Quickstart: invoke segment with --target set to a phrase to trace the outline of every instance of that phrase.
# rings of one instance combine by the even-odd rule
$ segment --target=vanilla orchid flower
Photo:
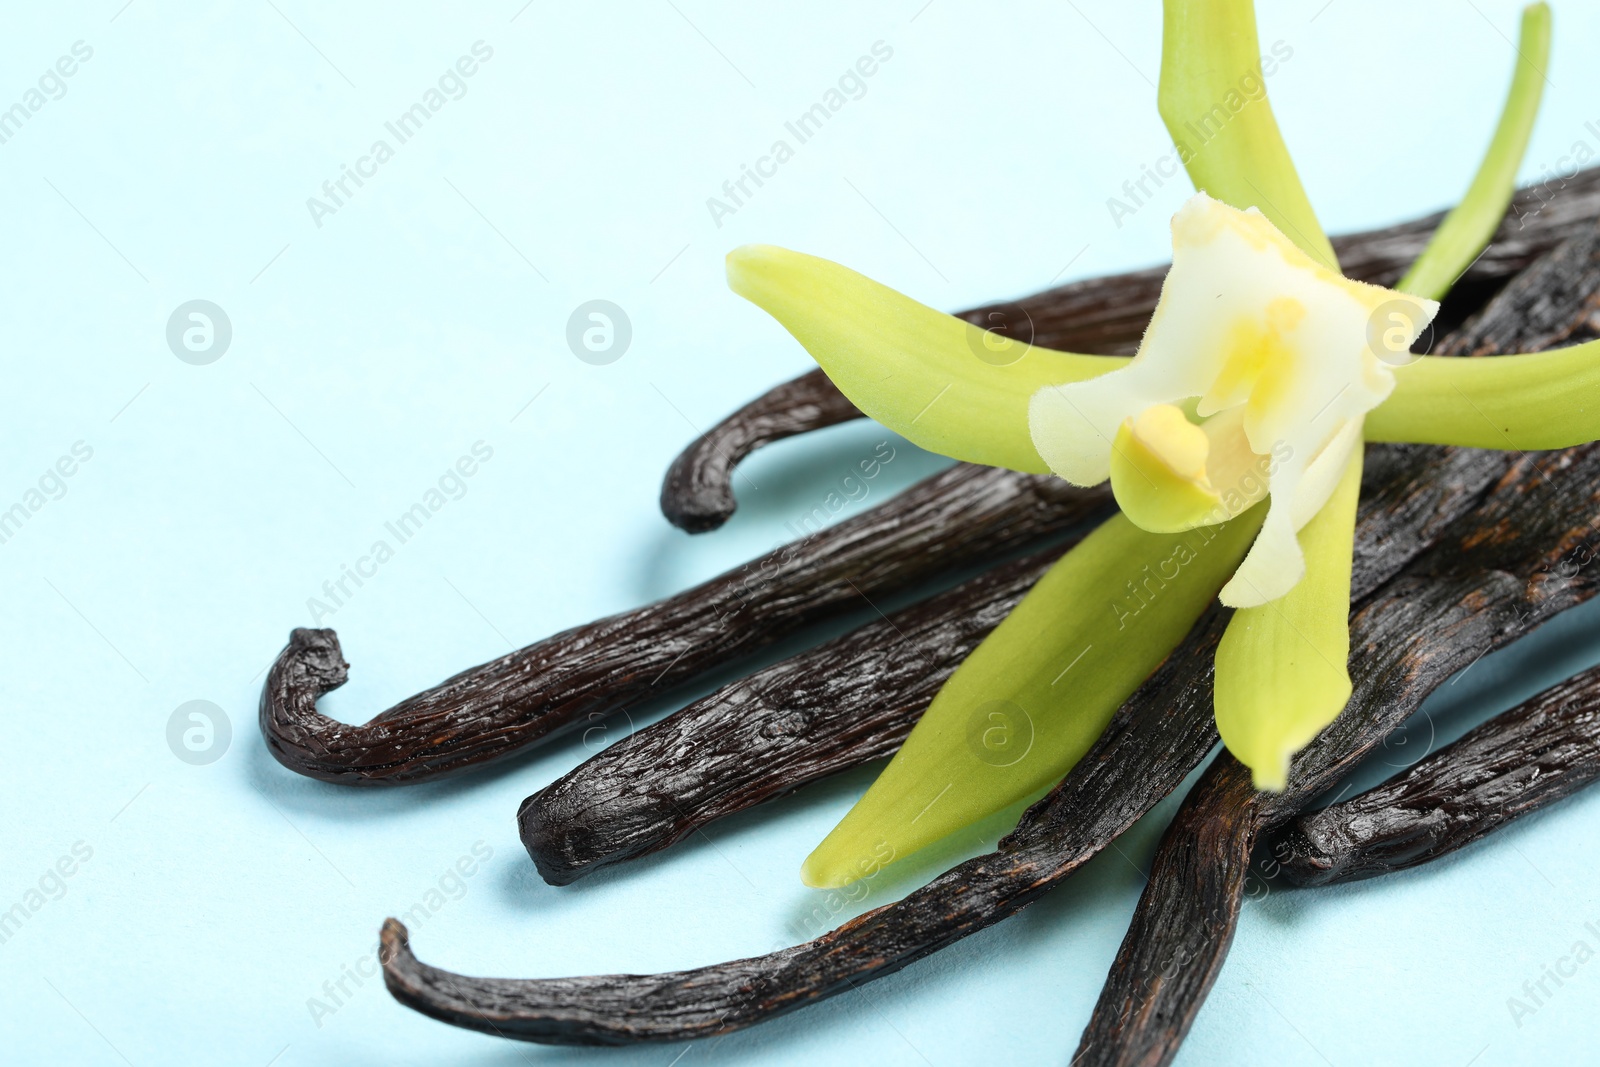
[[[806,861],[801,874],[813,886],[838,886],[1041,793],[1089,751],[1117,708],[1160,664],[1218,596],[1235,609],[1216,650],[1213,702],[1220,738],[1263,790],[1284,788],[1294,754],[1343,711],[1351,693],[1348,619],[1354,530],[1365,441],[1389,441],[1527,450],[1562,447],[1600,439],[1600,341],[1537,354],[1466,359],[1409,355],[1451,282],[1470,265],[1503,216],[1539,101],[1551,39],[1548,7],[1526,8],[1513,84],[1489,151],[1468,190],[1395,291],[1342,278],[1263,94],[1244,103],[1184,163],[1199,192],[1173,218],[1173,264],[1138,354],[1131,359],[1056,352],[985,332],[827,260],[771,246],[745,246],[727,256],[729,286],[780,321],[861,411],[923,447],[955,458],[1031,472],[1053,471],[1082,486],[1109,480],[1121,509],[1067,552],[951,676],[878,779]],[[1261,79],[1251,0],[1165,0],[1160,112],[1175,140],[1244,78]]]
[[[1284,595],[1305,574],[1305,563],[1296,535],[1328,501],[1362,435],[1363,419],[1395,389],[1394,364],[1409,361],[1408,349],[1438,311],[1437,302],[1348,279],[1311,258],[1254,209],[1239,211],[1200,192],[1172,218],[1173,263],[1136,356],[1126,366],[1089,380],[1043,386],[1032,398],[1029,415],[1032,442],[1051,469],[1073,484],[1089,487],[1110,478],[1118,504],[1134,523],[1151,532],[1174,532],[1225,521],[1267,495],[1270,507],[1257,540],[1220,596],[1233,607],[1255,607]]]

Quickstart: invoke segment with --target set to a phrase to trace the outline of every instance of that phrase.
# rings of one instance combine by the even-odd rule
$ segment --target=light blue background
[[[320,5],[294,0],[183,4],[9,5],[0,44],[0,108],[81,39],[94,56],[0,151],[5,327],[0,506],[9,506],[80,439],[94,455],[0,552],[6,745],[0,910],[17,902],[76,841],[93,855],[0,951],[0,1046],[7,1061],[133,1064],[971,1063],[1000,1048],[1015,1063],[1067,1062],[1134,905],[1160,824],[1151,820],[1030,911],[860,992],[711,1045],[604,1051],[523,1047],[445,1027],[396,1006],[374,978],[320,1020],[307,1003],[373,949],[379,921],[412,907],[479,840],[493,856],[414,937],[423,959],[472,973],[536,975],[678,968],[759,952],[797,939],[802,916],[827,902],[798,885],[797,863],[870,780],[859,772],[721,825],[669,854],[559,890],[538,880],[514,833],[517,802],[587,755],[576,736],[488,774],[400,791],[352,791],[297,778],[267,757],[253,725],[261,674],[318,593],[477,440],[495,450],[467,488],[332,616],[354,670],[325,710],[355,722],[450,673],[572,624],[660,597],[769,548],[886,434],[864,422],[771,449],[746,466],[740,515],[722,532],[693,539],[665,525],[655,501],[664,465],[701,428],[810,363],[773,321],[725,291],[720,256],[744,241],[781,243],[840,260],[938,307],[956,308],[1162,259],[1178,181],[1118,228],[1104,202],[1168,148],[1154,109],[1160,15],[1154,3],[813,2],[784,9],[680,0],[624,4]],[[1180,1059],[1183,1063],[1525,1063],[1593,1058],[1600,963],[1589,963],[1519,1028],[1505,1004],[1599,919],[1597,791],[1432,868],[1350,888],[1294,894],[1267,882]],[[1261,39],[1294,49],[1268,85],[1308,188],[1330,232],[1370,227],[1438,208],[1459,194],[1486,140],[1511,67],[1517,5],[1503,0],[1296,0],[1262,5]],[[1591,612],[1578,612],[1455,683],[1364,772],[1363,784],[1600,656]],[[1523,174],[1536,179],[1600,120],[1591,5],[1562,1],[1544,112]],[[719,229],[704,204],[881,39],[894,55],[828,126]],[[494,58],[336,214],[315,225],[305,204],[480,39]],[[580,363],[563,342],[568,313],[589,298],[613,299],[632,316],[633,346],[610,367]],[[172,309],[194,297],[217,301],[233,321],[232,347],[209,367],[179,362],[163,336]],[[191,699],[215,700],[232,719],[232,747],[209,767],[180,763],[164,737],[172,710]],[[899,441],[872,503],[943,464]],[[635,725],[668,709],[632,708]]]

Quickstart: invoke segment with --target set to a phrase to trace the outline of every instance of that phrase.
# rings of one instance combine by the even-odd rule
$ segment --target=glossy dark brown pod
[[[656,695],[751,653],[808,623],[873,601],[949,570],[991,560],[1055,534],[1109,509],[1109,491],[1076,489],[1054,478],[959,464],[918,484],[882,504],[665,600],[570,629],[454,676],[359,725],[340,723],[316,710],[317,698],[344,683],[348,669],[333,629],[297,629],[268,672],[260,703],[260,728],[273,757],[300,774],[346,784],[404,784],[442,777],[494,761],[647,696]]]
[[[1593,594],[1589,578],[1573,565],[1594,559],[1592,534],[1600,476],[1597,446],[1530,455],[1471,450],[1404,449],[1389,456],[1389,485],[1418,484],[1421,496],[1459,502],[1461,491],[1500,469],[1505,471],[1474,516],[1448,525],[1439,544],[1416,558],[1415,573],[1378,591],[1352,619],[1351,673],[1356,689],[1345,712],[1296,758],[1286,792],[1260,795],[1250,788],[1249,772],[1224,752],[1191,792],[1162,840],[1148,882],[1076,1054],[1082,1064],[1165,1064],[1172,1060],[1222,966],[1236,928],[1251,856],[1262,835],[1293,816],[1397,727],[1447,675]],[[1516,278],[1448,340],[1446,352],[1533,351],[1593,336],[1595,299],[1600,290],[1600,229],[1590,223]],[[1408,469],[1429,454],[1459,469],[1459,485],[1426,489],[1430,474]],[[1359,565],[1370,552],[1358,540],[1356,589],[1363,586]],[[1401,537],[1385,551],[1404,553],[1408,539]],[[1424,512],[1422,530],[1440,525]],[[1482,581],[1461,582],[1476,567]],[[1520,558],[1544,543],[1547,550]]]
[[[716,820],[797,789],[808,782],[895,752],[949,675],[1008,613],[1066,547],[1060,546],[981,574],[957,587],[743,678],[602,750],[522,803],[518,816],[519,835],[543,878],[551,884],[568,884],[601,867],[666,848]]]
[[[732,471],[751,451],[773,441],[863,417],[818,369],[778,386],[711,428],[678,456],[669,469],[661,493],[661,508],[670,522],[692,533],[720,527],[736,510]],[[990,304],[957,314],[978,326],[986,326],[1002,315],[1013,334],[1045,347],[1092,354],[1132,354],[1153,310],[1168,266],[1075,281],[1005,304]],[[1504,282],[1580,227],[1600,219],[1600,167],[1520,190],[1489,247],[1459,280],[1434,328],[1442,335]],[[1441,213],[1383,228],[1332,239],[1345,275],[1377,284],[1393,285],[1420,253],[1443,217]],[[1546,305],[1570,321],[1572,306],[1563,292],[1549,294]]]
[[[1493,718],[1379,786],[1327,808],[1300,816],[1278,830],[1267,843],[1275,872],[1294,885],[1318,886],[1367,878],[1424,864],[1476,841],[1520,817],[1562,800],[1600,778],[1600,667],[1574,677]]]
[[[859,410],[835,388],[819,368],[773,388],[729,416],[678,455],[666,473],[659,500],[664,516],[675,526],[694,534],[721,527],[737,508],[732,486],[734,468],[752,451],[768,443],[861,417]]]

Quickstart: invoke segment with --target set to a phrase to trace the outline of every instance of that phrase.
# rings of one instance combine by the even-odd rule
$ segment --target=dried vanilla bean
[[[732,471],[751,451],[777,440],[863,416],[818,369],[776,387],[719,423],[678,456],[668,471],[661,493],[661,508],[670,522],[692,533],[720,527],[735,511]],[[957,314],[979,326],[992,325],[997,314],[1006,322],[1010,334],[1046,347],[1086,353],[1130,354],[1136,347],[1153,310],[1168,267],[1164,266],[1077,281],[1007,303],[987,305]],[[1576,231],[1600,218],[1600,169],[1580,170],[1574,177],[1520,189],[1488,248],[1456,284],[1435,327],[1439,334],[1491,295],[1496,287]],[[1391,287],[1421,252],[1444,215],[1440,213],[1388,227],[1332,239],[1345,275]],[[1562,293],[1552,293],[1545,304],[1568,322],[1572,306]],[[1494,337],[1483,338],[1490,351],[1509,351],[1508,347],[1493,348]]]
[[[518,813],[519,832],[542,877],[551,884],[568,884],[599,867],[664,849],[715,820],[789,792],[806,783],[895,752],[950,674],[1066,549],[1062,545],[982,574],[951,590],[743,678],[608,747],[525,801]]]
[[[1107,489],[1079,490],[1054,478],[959,464],[922,482],[880,505],[665,600],[570,629],[455,676],[359,725],[343,724],[317,711],[316,700],[345,681],[348,669],[333,629],[296,629],[268,673],[260,702],[260,726],[270,752],[285,766],[311,777],[348,784],[402,784],[438,778],[499,759],[645,696],[663,692],[771,644],[804,624],[854,608],[951,569],[995,559],[1105,511],[1111,499]]]
[[[676,457],[666,473],[660,496],[662,512],[673,525],[694,534],[714,529],[726,522],[736,508],[732,485],[733,470],[750,452],[769,443],[861,417],[860,412],[832,384],[819,368],[771,389],[723,420]]]
[[[1557,802],[1600,778],[1600,668],[1594,668],[1559,684],[1484,723],[1380,786],[1324,809],[1296,817],[1268,841],[1276,872],[1295,885],[1318,886],[1367,878],[1427,863],[1484,837],[1517,818]]]

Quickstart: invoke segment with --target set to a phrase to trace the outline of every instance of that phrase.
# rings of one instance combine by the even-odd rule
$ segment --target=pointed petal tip
[[[1306,571],[1303,555],[1292,560],[1275,561],[1270,567],[1259,561],[1251,567],[1249,555],[1219,593],[1219,600],[1225,606],[1237,609],[1260,607],[1284,596],[1300,582]]]
[[[786,249],[766,244],[746,244],[731,249],[725,256],[725,271],[729,286],[737,293],[743,294],[753,276],[765,266],[769,266],[784,254],[792,254]]]
[[[1271,793],[1281,793],[1286,789],[1289,760],[1287,755],[1269,765],[1252,767],[1252,785],[1258,792]]]
[[[850,879],[841,877],[836,869],[832,868],[820,855],[825,845],[820,845],[803,862],[800,869],[800,877],[802,884],[811,889],[834,889],[841,888],[849,884]]]

